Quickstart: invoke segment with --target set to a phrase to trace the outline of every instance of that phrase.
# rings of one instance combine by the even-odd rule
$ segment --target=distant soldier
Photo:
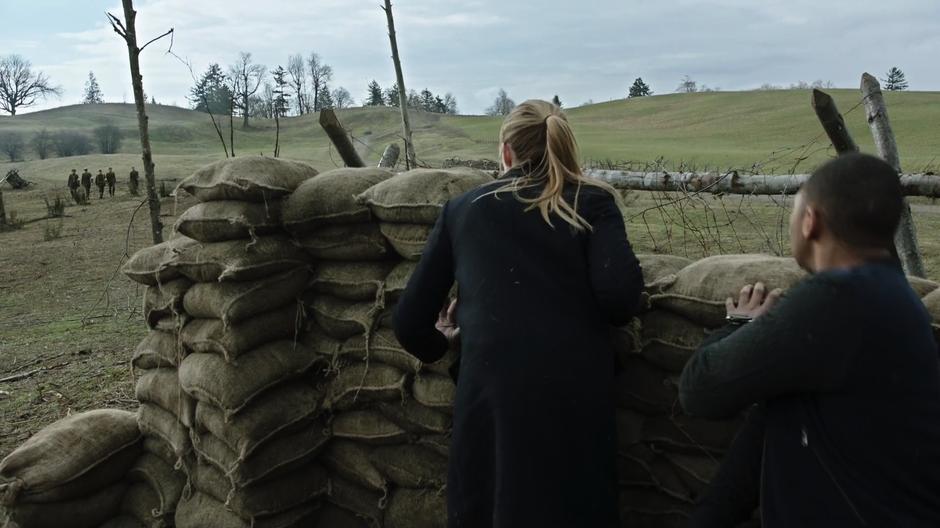
[[[68,176],[68,181],[67,185],[69,189],[72,198],[77,204],[79,201],[77,191],[80,186],[79,177],[74,167],[71,172]]]
[[[105,175],[100,168],[98,172],[95,176],[95,184],[98,188],[99,192],[99,199],[103,199],[103,196],[105,188],[105,180],[106,182]]]
[[[91,193],[92,174],[85,168],[81,176],[81,184],[85,191],[85,197],[90,199]]]
[[[108,189],[109,196],[113,197],[115,193],[116,180],[116,176],[111,167],[110,166],[106,176],[106,181]]]
[[[129,188],[131,196],[139,196],[139,174],[134,167],[132,167],[129,176]]]

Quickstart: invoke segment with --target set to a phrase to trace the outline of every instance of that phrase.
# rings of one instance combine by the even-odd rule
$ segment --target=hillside
[[[749,168],[758,163],[764,172],[791,170],[801,158],[807,157],[797,168],[804,170],[824,157],[827,144],[810,106],[809,91],[770,91],[675,94],[603,103],[567,110],[579,138],[585,160],[645,163],[663,159],[667,166],[722,167]],[[108,156],[94,154],[75,158],[0,162],[0,170],[14,165],[30,178],[63,178],[70,168],[114,168],[123,175],[131,165],[139,165],[136,118],[132,104],[72,105],[13,117],[0,117],[0,131],[18,131],[28,137],[39,130],[86,130],[108,123],[117,125],[126,135],[119,154]],[[169,106],[148,106],[158,177],[176,179],[183,177],[199,166],[224,156],[221,144],[207,114]],[[500,118],[477,116],[448,116],[413,111],[412,117],[418,157],[432,166],[449,157],[495,159]],[[889,110],[906,170],[914,171],[936,166],[940,137],[929,127],[940,120],[940,92],[907,92],[887,94]],[[356,108],[339,111],[339,118],[356,139],[362,155],[371,162],[378,160],[385,145],[400,137],[399,116],[395,108]],[[309,161],[322,170],[340,163],[313,115],[281,119],[281,156]],[[242,130],[238,119],[235,123],[235,154],[271,154],[276,130],[273,120],[253,120],[250,130]],[[873,149],[857,90],[831,90],[855,138],[867,152]],[[227,120],[224,132],[228,142]]]

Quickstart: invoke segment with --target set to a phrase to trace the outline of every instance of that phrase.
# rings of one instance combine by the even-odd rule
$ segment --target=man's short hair
[[[867,249],[892,247],[894,234],[899,224],[904,202],[899,176],[893,167],[881,159],[867,154],[854,153],[841,156],[817,168],[801,189],[807,204],[814,205],[822,213],[822,221],[838,239],[854,247]]]

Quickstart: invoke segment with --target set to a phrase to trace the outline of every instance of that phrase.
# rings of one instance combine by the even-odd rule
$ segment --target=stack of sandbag
[[[92,528],[126,520],[122,513],[122,501],[131,487],[128,478],[141,454],[141,437],[135,414],[127,411],[107,409],[72,415],[44,428],[0,462],[0,526],[15,528]]]
[[[304,523],[319,506],[319,498],[327,492],[327,474],[314,459],[329,437],[327,425],[319,419],[323,389],[317,373],[320,356],[300,339],[306,324],[299,298],[309,282],[312,259],[283,232],[280,219],[281,200],[318,172],[304,164],[277,159],[248,157],[224,160],[201,169],[178,186],[201,201],[180,215],[175,231],[193,240],[173,260],[173,268],[190,282],[179,307],[185,315],[178,339],[183,351],[176,384],[188,405],[186,414],[177,416],[195,453],[188,470],[189,483],[177,508],[174,522],[180,527],[258,527],[281,528]]]
[[[426,366],[402,349],[391,328],[389,314],[409,278],[430,231],[446,200],[493,180],[490,176],[469,170],[440,171],[414,170],[395,176],[383,169],[336,169],[305,182],[283,203],[282,222],[302,247],[317,259],[313,278],[303,300],[313,324],[303,338],[327,360],[331,374],[323,406],[329,409],[333,438],[319,458],[330,474],[329,506],[321,511],[316,526],[433,527],[446,524],[444,487],[454,385],[447,372],[453,357]]]

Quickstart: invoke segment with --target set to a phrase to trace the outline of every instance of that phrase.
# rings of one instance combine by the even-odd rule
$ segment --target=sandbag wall
[[[405,352],[394,338],[390,317],[395,301],[404,288],[444,202],[493,178],[477,171],[459,170],[443,171],[417,170],[396,176],[382,169],[337,169],[303,183],[283,204],[283,224],[303,248],[318,260],[304,304],[314,323],[306,338],[316,341],[316,350],[327,353],[332,374],[324,404],[330,411],[332,437],[320,459],[330,472],[330,494],[317,526],[434,527],[446,525],[445,497],[448,439],[455,386],[448,374],[453,356],[427,366]]]

